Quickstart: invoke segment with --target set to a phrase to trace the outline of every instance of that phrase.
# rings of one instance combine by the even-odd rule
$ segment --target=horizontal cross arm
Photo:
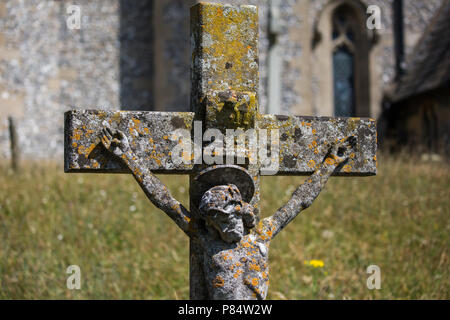
[[[262,115],[259,125],[259,129],[279,129],[279,166],[278,175],[306,175],[312,173],[323,160],[331,144],[353,135],[356,139],[356,145],[348,160],[335,175],[344,175],[363,176],[376,174],[376,160],[377,138],[376,121],[369,118],[346,118],[312,117],[273,115]]]
[[[129,141],[130,146],[136,157],[146,162],[150,170],[155,173],[190,173],[193,167],[193,162],[175,164],[172,159],[171,152],[178,142],[171,139],[171,133],[178,129],[192,130],[194,113],[188,112],[145,112],[131,111],[73,110],[65,113],[65,126],[64,130],[65,140],[65,151],[64,158],[65,172],[89,172],[128,173],[130,170],[103,148],[100,135],[103,128],[107,126],[113,129],[118,129],[125,133]]]

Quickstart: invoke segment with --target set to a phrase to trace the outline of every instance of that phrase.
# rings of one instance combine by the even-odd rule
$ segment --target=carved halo
[[[193,204],[198,208],[201,198],[206,191],[215,186],[233,184],[238,188],[241,194],[243,201],[249,203],[253,197],[255,190],[255,185],[251,175],[250,175],[246,169],[236,165],[214,165],[216,166],[209,167],[200,172],[194,179],[192,187],[193,191],[192,200]]]

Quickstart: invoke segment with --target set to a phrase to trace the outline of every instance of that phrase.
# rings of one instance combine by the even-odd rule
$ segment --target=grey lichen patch
[[[137,158],[141,159],[146,162],[150,169],[156,172],[167,173],[179,173],[188,171],[192,169],[192,164],[175,164],[172,160],[171,150],[180,142],[172,139],[172,133],[179,129],[191,130],[194,114],[187,112],[155,112],[121,111],[69,111],[65,113],[65,172],[79,171],[88,172],[111,172],[124,173],[129,171],[122,163],[110,157],[100,143],[102,129],[106,126],[124,132],[130,142],[130,146]]]
[[[280,149],[279,153],[280,165],[278,174],[307,174],[315,171],[322,159],[324,153],[326,153],[331,144],[341,141],[346,138],[352,136],[356,137],[355,147],[348,160],[335,174],[340,175],[372,175],[376,174],[376,148],[377,144],[376,125],[376,121],[368,118],[341,118],[286,116],[262,115],[259,125],[260,129],[278,129],[280,137]]]

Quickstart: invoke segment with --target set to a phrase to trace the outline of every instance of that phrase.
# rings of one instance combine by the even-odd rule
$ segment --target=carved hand
[[[121,131],[116,129],[112,130],[108,127],[102,129],[102,133],[101,140],[104,147],[110,152],[119,158],[123,158],[122,156],[131,151],[128,140],[124,133]]]

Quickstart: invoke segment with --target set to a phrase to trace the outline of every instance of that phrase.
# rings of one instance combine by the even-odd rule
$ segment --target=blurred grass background
[[[49,163],[43,164],[29,163],[24,165],[20,173],[14,174],[3,161],[0,165],[0,299],[189,299],[188,264],[188,239],[165,214],[154,207],[147,199],[131,175],[79,174],[64,174],[62,167]],[[417,160],[391,157],[379,158],[378,176],[373,177],[331,178],[325,189],[311,207],[296,218],[272,243],[270,250],[270,282],[268,299],[450,299],[449,232],[450,167],[443,163],[424,163]],[[262,217],[271,214],[286,201],[305,177],[263,177],[262,182]],[[183,204],[188,205],[188,178],[184,176],[159,176]],[[66,286],[66,267],[74,264],[81,267],[81,290],[69,290]],[[381,268],[381,290],[369,290],[366,285],[367,277],[366,268],[373,263]],[[314,259],[323,261],[323,267],[314,267],[304,262]]]

